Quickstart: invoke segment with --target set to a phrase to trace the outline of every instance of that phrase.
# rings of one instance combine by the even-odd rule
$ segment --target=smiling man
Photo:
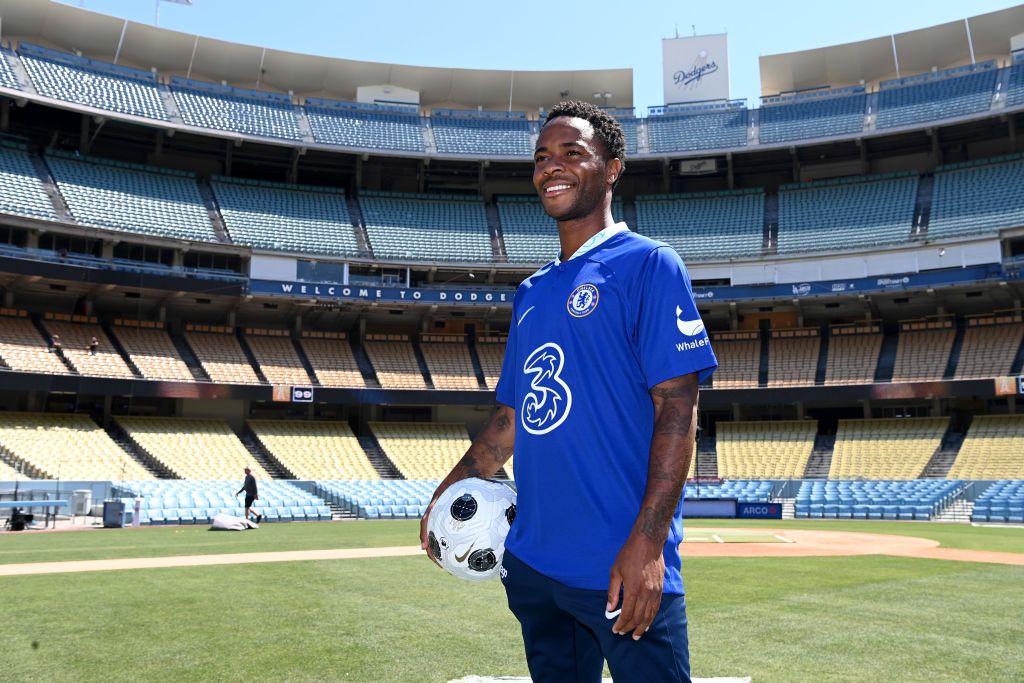
[[[692,296],[688,274],[678,255],[669,247],[636,234],[612,218],[612,192],[624,171],[625,145],[621,127],[610,115],[585,102],[563,102],[550,111],[535,147],[533,183],[545,210],[557,223],[561,253],[522,283],[517,291],[502,374],[497,389],[498,410],[477,436],[466,455],[437,489],[434,499],[459,478],[492,476],[514,451],[518,495],[516,520],[507,539],[502,573],[510,608],[520,622],[533,681],[599,681],[605,659],[615,681],[690,681],[688,642],[679,545],[682,539],[681,494],[693,452],[699,382],[718,366]],[[420,539],[426,549],[424,516]]]

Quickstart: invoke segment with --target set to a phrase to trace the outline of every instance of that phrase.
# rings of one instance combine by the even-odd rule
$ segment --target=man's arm
[[[622,590],[621,613],[611,629],[620,635],[632,632],[634,639],[639,639],[653,622],[661,603],[665,568],[663,553],[675,510],[683,490],[693,452],[698,398],[698,382],[696,373],[659,382],[650,392],[654,406],[654,427],[650,450],[647,483],[640,511],[628,538],[611,569],[607,610],[616,610]]]
[[[435,562],[428,549],[427,530],[428,518],[438,497],[450,486],[460,480],[473,477],[484,478],[492,477],[512,455],[515,436],[515,410],[508,406],[500,405],[477,435],[467,452],[436,489],[421,521],[420,535],[422,547]]]

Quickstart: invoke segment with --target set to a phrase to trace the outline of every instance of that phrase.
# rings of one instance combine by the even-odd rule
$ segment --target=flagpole
[[[155,26],[159,26],[160,3],[160,0],[155,0]]]

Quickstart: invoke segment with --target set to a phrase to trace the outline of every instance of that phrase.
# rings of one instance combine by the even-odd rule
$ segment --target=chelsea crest
[[[599,301],[599,291],[596,285],[590,283],[577,286],[570,295],[567,301],[567,312],[574,317],[579,318],[584,317],[592,313],[597,306]]]

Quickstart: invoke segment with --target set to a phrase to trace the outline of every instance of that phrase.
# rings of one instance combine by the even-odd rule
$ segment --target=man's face
[[[567,221],[582,218],[599,210],[606,196],[609,186],[607,175],[609,170],[603,145],[595,136],[593,126],[584,119],[569,117],[559,117],[546,124],[541,131],[535,150],[533,182],[546,212],[557,221]]]

